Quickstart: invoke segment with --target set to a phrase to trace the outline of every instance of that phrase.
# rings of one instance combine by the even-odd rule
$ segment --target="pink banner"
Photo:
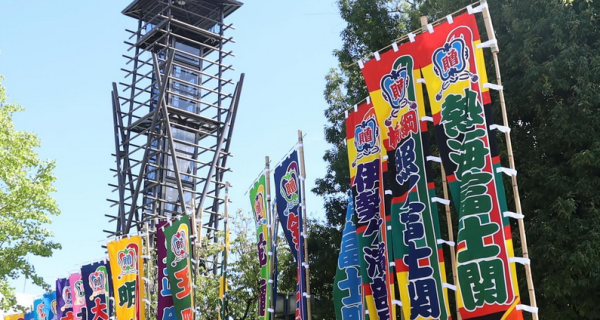
[[[73,320],[85,320],[87,311],[85,308],[86,304],[85,297],[85,293],[81,275],[80,273],[74,273],[69,276],[69,282],[72,292]],[[82,313],[82,309],[84,309]]]

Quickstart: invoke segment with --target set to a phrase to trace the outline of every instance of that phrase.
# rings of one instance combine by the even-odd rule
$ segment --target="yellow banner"
[[[143,261],[141,257],[142,251],[142,241],[140,236],[134,236],[130,237],[108,243],[108,251],[114,291],[116,315],[118,320],[145,320],[145,305],[144,301],[145,297],[144,282],[142,278],[144,274],[143,265]]]
[[[19,314],[8,315],[4,317],[4,320],[24,320],[24,314],[22,313],[17,313]]]

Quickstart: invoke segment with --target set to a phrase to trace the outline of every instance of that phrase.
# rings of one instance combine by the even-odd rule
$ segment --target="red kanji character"
[[[101,300],[98,296],[94,301],[95,305],[91,309],[91,310],[94,315],[94,316],[93,320],[103,319],[104,320],[108,320],[108,315],[106,312],[107,305],[106,304],[101,302]]]
[[[178,289],[184,289],[176,294],[176,296],[179,300],[185,297],[190,294],[190,285],[189,272],[189,268],[186,266],[185,268],[179,271],[175,272],[175,276],[179,281],[177,284]]]

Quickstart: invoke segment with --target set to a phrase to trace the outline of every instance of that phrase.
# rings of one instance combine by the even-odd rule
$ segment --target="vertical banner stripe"
[[[293,257],[297,264],[297,284],[296,305],[297,315],[296,319],[306,319],[306,315],[307,303],[306,298],[303,294],[305,291],[305,272],[302,266],[304,261],[304,245],[302,207],[302,196],[299,178],[300,174],[300,170],[298,154],[297,150],[295,150],[275,168],[274,173],[275,191],[277,206],[275,207],[285,236],[288,242]]]
[[[173,301],[171,286],[169,282],[167,264],[167,242],[164,229],[168,225],[168,221],[161,221],[156,225],[157,231],[156,238],[158,278],[157,309],[157,320],[176,320],[177,318]]]
[[[170,222],[168,227],[165,227],[164,232],[167,248],[167,256],[166,265],[168,272],[168,278],[171,290],[173,303],[174,304],[176,316],[178,320],[194,320],[193,286],[190,256],[191,254],[190,235],[190,219],[188,215],[178,216],[175,221]]]
[[[355,220],[359,250],[361,276],[363,285],[363,291],[366,307],[365,313],[368,313],[370,320],[387,320],[391,318],[391,296],[389,291],[390,279],[386,242],[386,225],[384,221],[384,201],[383,196],[384,190],[381,180],[382,176],[380,130],[374,108],[369,104],[363,104],[346,119],[346,129],[352,193],[354,198]]]
[[[510,225],[502,213],[507,207],[501,176],[495,170],[499,163],[493,135],[490,134],[484,106],[490,103],[489,90],[482,87],[487,81],[482,50],[475,47],[481,42],[474,15],[464,13],[454,18],[453,24],[445,22],[435,27],[433,34],[425,33],[416,38],[422,42],[420,67],[424,76],[435,126],[436,139],[448,180],[453,202],[459,216],[457,250],[458,287],[460,312],[463,319],[522,319],[522,314],[514,306],[519,303],[518,290],[514,265],[508,261],[513,255]]]
[[[355,215],[353,199],[351,194],[348,199],[348,205],[342,237],[335,278],[333,295],[334,299],[334,306],[337,320],[363,320],[363,305],[362,284],[360,274],[359,249],[354,215]]]
[[[108,251],[116,304],[116,313],[117,319],[134,320],[145,320],[145,298],[144,281],[142,278],[144,274],[144,267],[141,255],[142,241],[140,236],[132,236],[108,243]]]
[[[250,197],[251,205],[254,214],[257,230],[257,239],[258,253],[260,272],[260,288],[258,306],[258,316],[259,320],[270,320],[267,310],[270,300],[271,286],[268,282],[270,275],[270,258],[267,253],[270,242],[269,236],[268,225],[269,218],[267,212],[266,177],[263,173],[254,184],[249,193]]]
[[[56,280],[57,304],[57,320],[73,320],[73,308],[72,301],[73,293],[68,278],[61,278]]]
[[[84,285],[82,279],[81,273],[75,273],[70,275],[69,279],[69,283],[72,291],[72,296],[73,318],[75,320],[87,320],[86,298]]]
[[[426,114],[421,85],[416,82],[421,73],[416,68],[421,42],[401,44],[397,51],[389,51],[381,55],[381,59],[368,61],[362,70],[375,110],[381,132],[381,144],[384,148],[383,153],[387,159],[384,174],[385,183],[390,199],[389,212],[392,230],[393,254],[404,318],[409,319],[450,319],[447,291],[442,285],[446,280],[445,267],[441,245],[436,242],[441,238],[437,205],[430,200],[436,195],[430,165],[425,159],[430,153],[427,126],[421,119]]]

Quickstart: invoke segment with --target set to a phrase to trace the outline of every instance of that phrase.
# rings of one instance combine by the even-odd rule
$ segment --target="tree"
[[[600,118],[597,111],[600,98],[600,3],[587,0],[488,0],[500,50],[499,57],[507,103],[513,145],[527,233],[538,305],[543,319],[595,319],[600,312],[600,294],[597,289],[600,284],[600,266],[596,263],[600,258],[600,196],[597,191],[600,184],[600,142],[595,138],[600,129]],[[339,0],[341,14],[348,24],[342,35],[344,42],[343,48],[335,53],[341,65],[328,73],[325,97],[329,105],[325,113],[329,121],[324,135],[332,147],[324,157],[328,164],[327,176],[317,181],[316,193],[325,197],[328,222],[340,227],[345,209],[343,194],[348,185],[346,150],[343,143],[344,135],[343,110],[366,96],[364,82],[357,67],[351,65],[355,60],[386,45],[409,30],[418,28],[418,17],[424,13],[433,21],[466,6],[471,0],[426,0],[394,4],[381,0]],[[488,74],[494,81],[492,59],[486,55]],[[521,280],[520,288],[524,303],[528,302],[526,284]],[[513,227],[516,253],[521,254],[517,229]],[[500,120],[498,98],[493,95],[495,118]],[[507,197],[512,198],[511,187],[507,185]],[[507,159],[506,150],[501,150],[503,160]],[[502,137],[498,135],[500,147],[504,146]]]
[[[53,250],[60,249],[60,245],[52,241],[52,233],[45,228],[51,221],[50,216],[60,214],[59,208],[50,194],[55,191],[53,184],[55,178],[52,172],[55,167],[54,162],[41,161],[33,148],[40,147],[40,140],[33,134],[16,130],[12,121],[12,117],[15,112],[24,110],[21,106],[7,102],[5,89],[0,78],[0,262],[0,308],[7,309],[16,305],[14,290],[9,284],[9,280],[17,278],[22,275],[31,280],[36,284],[47,289],[50,287],[37,274],[34,267],[26,259],[28,254],[44,257],[48,257],[52,255]]]

